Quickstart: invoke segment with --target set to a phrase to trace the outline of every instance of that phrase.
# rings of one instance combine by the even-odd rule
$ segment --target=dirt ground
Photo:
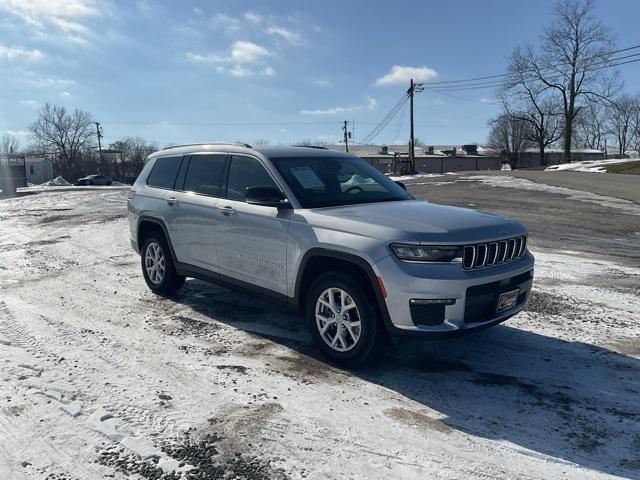
[[[407,181],[409,190],[419,198],[516,216],[530,227],[530,246],[537,260],[534,289],[528,309],[500,326],[454,340],[426,342],[392,340],[384,356],[368,367],[351,372],[331,367],[316,352],[299,315],[284,307],[191,279],[175,298],[159,298],[148,291],[141,277],[139,259],[129,246],[125,189],[50,192],[0,201],[0,479],[188,479],[235,478],[243,479],[446,478],[477,479],[640,478],[640,206],[612,198],[550,187],[507,176],[450,175]]]

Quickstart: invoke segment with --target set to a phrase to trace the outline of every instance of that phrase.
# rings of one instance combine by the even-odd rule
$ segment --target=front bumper
[[[404,262],[391,255],[373,266],[375,273],[382,278],[387,294],[385,301],[387,312],[383,312],[387,329],[396,334],[421,334],[436,337],[460,334],[485,328],[504,321],[522,310],[526,305],[531,287],[533,275],[534,258],[528,251],[522,258],[508,263],[475,270],[465,271],[460,264],[433,264],[413,262]],[[520,288],[516,304],[513,308],[497,313],[494,303],[498,294]],[[418,310],[411,307],[411,300],[444,300],[455,303],[435,305],[431,310],[425,308],[426,315],[420,315]]]

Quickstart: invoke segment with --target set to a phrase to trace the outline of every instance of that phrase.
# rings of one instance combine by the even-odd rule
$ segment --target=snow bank
[[[575,162],[549,166],[544,171],[574,171],[596,173],[607,173],[606,166],[609,165],[638,161],[638,158],[629,158],[625,159],[621,159],[595,160]]]
[[[72,183],[69,182],[62,177],[60,176],[59,176],[54,179],[44,183],[38,186],[45,187],[47,186],[52,187],[58,186],[61,187],[72,186]]]

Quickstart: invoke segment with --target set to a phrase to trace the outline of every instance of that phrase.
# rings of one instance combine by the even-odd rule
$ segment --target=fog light
[[[452,305],[456,303],[456,299],[411,299],[409,304],[418,305],[441,304],[448,305]]]

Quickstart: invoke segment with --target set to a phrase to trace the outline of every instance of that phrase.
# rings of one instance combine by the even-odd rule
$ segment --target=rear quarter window
[[[182,157],[162,157],[157,159],[147,180],[147,185],[149,186],[166,189],[173,189],[180,166],[182,161]]]

